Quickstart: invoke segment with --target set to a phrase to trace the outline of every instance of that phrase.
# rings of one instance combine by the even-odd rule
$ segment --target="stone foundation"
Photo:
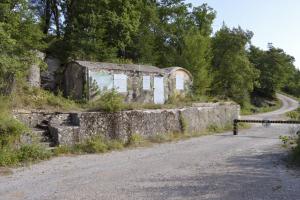
[[[17,113],[15,114],[17,118],[29,126],[33,128],[43,121],[47,121],[51,135],[54,138],[57,145],[70,145],[82,142],[87,139],[97,135],[101,135],[107,138],[114,139],[120,139],[126,142],[132,134],[139,134],[145,137],[157,134],[164,134],[178,132],[182,132],[195,133],[204,131],[210,126],[224,127],[233,122],[233,120],[239,118],[240,107],[238,105],[230,103],[210,103],[208,104],[198,104],[193,107],[188,107],[180,109],[141,110],[124,111],[115,113],[95,112],[65,113]]]

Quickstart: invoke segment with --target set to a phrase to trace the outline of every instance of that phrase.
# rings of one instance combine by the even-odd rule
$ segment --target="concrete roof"
[[[176,71],[181,70],[185,72],[189,75],[191,79],[193,78],[192,74],[186,69],[181,67],[171,67],[167,68],[162,69],[168,74],[170,74]]]
[[[148,65],[144,65],[128,64],[119,64],[109,63],[99,62],[81,61],[77,61],[79,60],[75,61],[74,62],[82,66],[86,67],[90,70],[104,69],[109,70],[113,70],[132,71],[136,71],[152,73],[158,73],[162,74],[167,73],[163,70],[165,69],[160,69],[160,68]]]

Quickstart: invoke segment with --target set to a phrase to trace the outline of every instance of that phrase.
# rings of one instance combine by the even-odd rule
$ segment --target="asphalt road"
[[[274,125],[267,129],[258,125],[246,130],[242,130],[238,136],[233,136],[231,132],[211,136],[207,136],[174,143],[157,145],[153,147],[128,150],[100,155],[88,155],[72,157],[60,157],[28,167],[15,169],[13,175],[0,178],[0,200],[31,199],[38,200],[69,199],[93,199],[97,200],[116,199],[194,199],[198,200],[205,199],[214,200],[218,199],[227,200],[278,200],[300,200],[300,169],[288,168],[283,160],[288,154],[282,147],[278,136],[289,133],[289,127],[285,125]],[[245,117],[268,119],[278,118],[284,113],[294,109],[298,106],[298,102],[280,95],[283,102],[283,108],[271,113]]]

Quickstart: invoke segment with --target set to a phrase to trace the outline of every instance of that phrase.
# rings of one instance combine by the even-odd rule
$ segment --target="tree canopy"
[[[254,95],[270,98],[274,97],[276,91],[281,90],[300,96],[300,72],[294,65],[294,58],[286,53],[281,49],[270,44],[266,51],[252,45],[251,40],[254,33],[240,28],[229,28],[225,25],[219,30],[213,33],[212,25],[217,14],[215,10],[206,4],[196,7],[181,0],[103,0],[3,0],[0,4],[0,92],[4,93],[12,77],[25,76],[30,64],[36,61],[35,51],[42,51],[48,54],[59,57],[63,62],[75,59],[117,62],[128,62],[155,65],[161,67],[180,66],[190,70],[194,77],[194,85],[192,89],[194,95],[211,95],[234,100],[242,105],[249,103],[249,98]]]

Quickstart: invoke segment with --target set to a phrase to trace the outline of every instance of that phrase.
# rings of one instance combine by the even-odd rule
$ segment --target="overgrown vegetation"
[[[51,153],[44,148],[36,145],[26,145],[20,146],[20,135],[26,131],[29,131],[27,127],[23,124],[14,118],[10,112],[11,102],[9,97],[0,96],[0,166],[8,166],[17,165],[21,163],[28,163],[37,161],[47,159],[51,157]]]
[[[300,120],[300,109],[299,107],[296,111],[292,111],[286,114],[288,118],[289,117],[291,119],[296,120]]]
[[[10,96],[11,104],[12,107],[16,109],[25,109],[30,110],[34,109],[39,110],[64,111],[75,110],[80,110],[82,106],[74,101],[69,99],[64,98],[61,92],[57,92],[59,93],[55,94],[52,92],[37,88],[33,88],[29,87],[24,83],[22,84],[18,83],[16,91]]]
[[[282,142],[284,147],[291,149],[292,153],[291,155],[291,159],[292,163],[293,163],[300,166],[300,128],[299,126],[295,126],[290,129],[290,134],[281,136],[279,138]],[[287,114],[287,116],[291,119],[296,120],[300,120],[300,109],[299,107],[296,111],[292,111]]]
[[[37,162],[37,161],[49,159],[52,155],[52,152],[40,146],[36,145],[25,145],[19,148],[14,148],[6,146],[1,149],[0,150],[0,166],[14,166],[29,163]]]
[[[112,112],[116,112],[121,110],[125,108],[124,99],[122,96],[115,91],[113,90],[114,91],[109,91],[102,94],[101,94],[100,98],[95,101],[90,103],[88,106],[89,110],[97,111],[101,110],[102,111]]]
[[[255,103],[251,104],[247,104],[246,106],[242,107],[241,112],[242,115],[247,115],[263,113],[267,112],[271,112],[277,110],[282,107],[282,102],[279,100],[278,99],[274,100],[275,99],[271,100],[264,99],[261,101],[265,101],[269,102],[261,105],[255,105]]]
[[[276,90],[282,89],[297,96],[300,72],[294,67],[294,58],[279,48],[269,45],[269,49],[265,51],[251,45],[252,32],[241,28],[229,28],[225,25],[212,36],[212,26],[217,14],[215,10],[206,4],[195,7],[180,0],[154,1],[131,0],[121,4],[114,0],[102,1],[87,1],[21,0],[15,1],[5,1],[0,3],[0,39],[1,43],[0,58],[0,94],[10,94],[15,80],[24,80],[31,64],[37,64],[41,63],[36,54],[37,50],[59,57],[65,62],[74,59],[150,64],[162,67],[181,66],[189,70],[193,75],[193,82],[192,95],[193,99],[200,99],[206,96],[212,96],[221,99],[232,99],[246,108],[251,102],[252,96],[258,96],[274,99]],[[21,107],[27,105],[47,108],[47,104],[53,107],[71,109],[75,107],[72,102],[46,94],[42,91],[28,91],[25,87],[24,91],[19,91],[14,97],[24,98],[15,103]],[[122,105],[118,96],[106,93],[98,102],[94,102],[97,108],[111,112],[115,112],[122,109]],[[177,98],[169,100],[177,105],[183,99]],[[39,97],[35,99],[29,95]],[[27,98],[23,97],[27,94]]]

